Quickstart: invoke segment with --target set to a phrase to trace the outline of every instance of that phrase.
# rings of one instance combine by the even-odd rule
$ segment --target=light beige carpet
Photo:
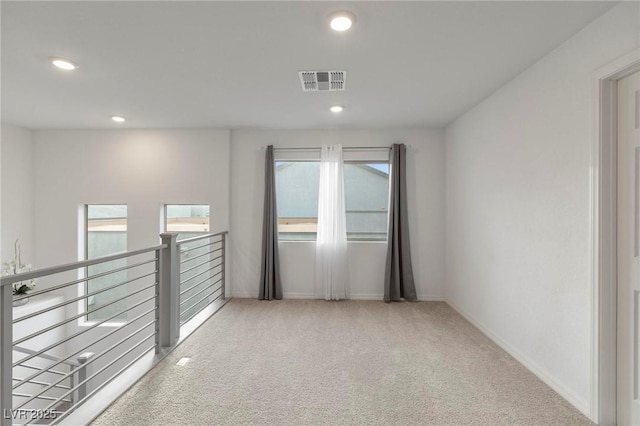
[[[93,425],[234,425],[241,424],[286,425],[592,425],[588,419],[443,302],[391,303],[364,301],[329,302],[312,300],[261,301],[249,299],[234,299],[215,315],[95,421]],[[182,357],[191,357],[192,361],[182,368],[174,364]]]

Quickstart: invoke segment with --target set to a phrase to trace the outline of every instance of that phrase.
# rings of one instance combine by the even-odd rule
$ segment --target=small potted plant
[[[21,248],[19,244],[19,240],[17,239],[14,244],[15,253],[14,254],[14,259],[2,263],[2,275],[5,276],[15,275],[31,271],[32,267],[31,264],[23,264],[21,258]],[[35,288],[35,278],[27,281],[21,281],[13,283],[13,293],[14,299],[19,297],[19,299],[13,301],[13,306],[20,306],[28,303],[29,299],[23,296],[27,295],[29,291]]]

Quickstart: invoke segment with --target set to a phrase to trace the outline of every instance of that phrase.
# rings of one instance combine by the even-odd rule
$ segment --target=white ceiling
[[[333,128],[441,127],[458,117],[611,7],[615,2],[314,2],[157,2],[19,2],[1,1],[1,105],[2,121],[30,128],[158,128],[191,127],[312,129]],[[302,93],[297,72],[301,70],[333,70],[348,70],[346,92]],[[335,33],[328,28],[326,18],[332,11],[346,9],[355,13],[358,21],[348,33]],[[57,70],[46,60],[50,56],[65,56],[77,62],[81,68],[71,73]],[[327,111],[332,104],[344,104],[345,110],[340,116]],[[111,122],[110,115],[123,115],[129,120],[122,125]]]

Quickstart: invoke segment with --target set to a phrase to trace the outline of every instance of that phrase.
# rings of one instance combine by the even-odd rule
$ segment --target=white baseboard
[[[374,300],[383,301],[383,294],[360,293],[358,294],[351,294],[349,298],[351,300]],[[310,293],[284,292],[282,297],[285,299],[316,299],[315,295]],[[418,301],[433,301],[444,302],[445,298],[441,296],[426,295],[418,297]],[[235,298],[257,298],[259,294],[247,292],[241,292],[235,293],[234,291],[233,296]]]
[[[435,302],[445,302],[445,298],[441,296],[432,296],[428,295],[426,296],[420,296],[418,297],[418,301]]]
[[[312,293],[287,292],[283,292],[283,298],[286,299],[314,299],[316,298],[314,294]]]
[[[496,335],[480,322],[449,300],[444,301],[490,339],[514,358],[567,401],[586,416],[591,419],[591,410],[588,402],[578,397],[570,390],[557,380],[549,373],[512,346]]]
[[[232,295],[233,298],[243,299],[252,298],[258,298],[258,294],[257,293],[249,292],[233,292]]]

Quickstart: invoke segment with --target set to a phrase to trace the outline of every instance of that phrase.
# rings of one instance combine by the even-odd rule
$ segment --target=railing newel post
[[[221,261],[222,267],[222,275],[221,279],[222,279],[221,283],[222,299],[223,301],[226,300],[226,238],[227,234],[223,232],[222,237],[222,263]]]
[[[88,383],[84,383],[83,382],[92,374],[92,364],[85,365],[90,358],[95,354],[91,352],[87,352],[78,356],[76,359],[80,365],[78,373],[78,383],[82,383],[78,388],[78,401],[82,401],[88,393],[89,389]]]
[[[73,406],[76,402],[80,400],[81,399],[77,397],[78,392],[74,390],[69,396],[71,400],[71,405]],[[70,388],[74,388],[75,386],[75,374],[72,374],[69,376]],[[69,371],[73,373],[74,367],[73,365],[69,365]]]
[[[164,233],[160,235],[162,240],[162,244],[167,246],[160,250],[160,270],[158,314],[159,336],[159,344],[161,348],[166,348],[174,346],[178,340],[180,332],[179,302],[180,256],[179,249],[177,243],[177,233]]]
[[[13,357],[13,338],[12,331],[13,325],[12,286],[8,284],[0,286],[0,411],[0,426],[10,426],[12,423],[12,383],[13,373],[12,369]]]

